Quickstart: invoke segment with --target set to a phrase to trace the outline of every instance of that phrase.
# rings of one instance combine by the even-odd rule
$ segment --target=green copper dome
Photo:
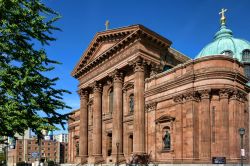
[[[250,62],[250,57],[249,59],[250,51],[250,44],[248,41],[241,39],[234,38],[233,35],[232,31],[225,26],[225,22],[223,25],[222,23],[220,30],[215,34],[213,42],[210,43],[203,48],[197,56],[196,59],[202,57],[214,55],[225,55],[230,56],[237,59],[242,62]]]

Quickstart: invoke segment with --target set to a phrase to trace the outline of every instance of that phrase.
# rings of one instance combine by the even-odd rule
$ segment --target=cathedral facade
[[[72,76],[79,80],[78,91],[80,98],[80,108],[72,112],[69,122],[69,150],[68,161],[72,163],[128,163],[135,154],[149,154],[152,163],[212,163],[212,157],[224,157],[227,163],[239,163],[241,150],[239,128],[245,128],[243,145],[245,153],[244,161],[248,163],[249,147],[249,120],[248,97],[249,90],[247,74],[247,62],[250,57],[250,45],[240,46],[241,54],[232,49],[230,43],[222,40],[231,40],[232,36],[231,31],[222,24],[220,30],[216,33],[215,40],[203,49],[199,55],[193,60],[171,47],[171,41],[141,25],[134,25],[126,27],[98,32],[72,72]],[[218,42],[217,47],[213,49],[214,42]]]

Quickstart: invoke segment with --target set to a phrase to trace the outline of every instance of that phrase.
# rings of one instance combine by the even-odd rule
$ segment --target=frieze
[[[155,111],[157,107],[157,102],[152,102],[154,103],[150,103],[146,104],[146,108],[145,111],[148,112]]]

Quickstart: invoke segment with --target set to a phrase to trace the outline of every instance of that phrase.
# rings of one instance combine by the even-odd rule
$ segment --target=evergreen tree
[[[55,88],[56,82],[59,78],[50,78],[45,76],[46,73],[54,69],[54,66],[60,62],[52,60],[47,56],[44,46],[49,45],[49,42],[56,40],[51,35],[54,30],[61,30],[52,24],[59,19],[60,15],[56,12],[44,4],[39,0],[0,0],[0,135],[5,136],[12,136],[16,133],[22,134],[26,129],[30,128],[39,136],[41,136],[41,130],[46,129],[50,130],[56,128],[54,124],[60,124],[63,126],[68,117],[68,114],[61,114],[56,111],[60,109],[71,108],[62,101],[62,97],[64,93],[70,93],[69,91]]]

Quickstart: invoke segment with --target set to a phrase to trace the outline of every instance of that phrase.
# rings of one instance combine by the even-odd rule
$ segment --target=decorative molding
[[[87,99],[88,97],[88,93],[89,95],[88,90],[84,89],[80,89],[78,92],[79,95],[81,99]]]
[[[117,69],[116,69],[111,73],[109,74],[112,79],[113,77],[113,82],[123,82],[123,77],[124,79],[123,74],[123,73]]]
[[[174,96],[173,99],[174,102],[179,104],[183,103],[183,95],[177,95],[179,96]]]
[[[152,77],[161,72],[162,71],[160,66],[156,64],[152,63],[150,64],[151,68],[150,73],[150,77]]]
[[[93,88],[93,92],[96,93],[102,93],[102,84],[97,82],[96,80],[91,86]]]
[[[130,62],[129,61],[129,65],[133,66],[134,72],[144,72],[145,70],[145,66],[146,64],[142,57],[138,56],[134,61]]]
[[[171,122],[175,120],[175,117],[172,117],[168,115],[164,115],[155,120],[156,125],[157,124],[167,122]]]
[[[123,88],[124,91],[126,91],[130,89],[133,89],[134,87],[134,83],[132,82],[125,82]]]
[[[200,101],[200,99],[198,95],[197,91],[190,91],[192,92],[188,92],[184,94],[183,95],[184,100],[185,98],[185,102],[192,101]]]
[[[198,93],[200,94],[200,98],[203,99],[209,99],[210,98],[210,94],[211,90],[209,89],[205,89],[203,90],[199,90]]]
[[[145,111],[148,112],[155,111],[157,107],[157,102],[152,102],[154,103],[150,103],[146,104],[146,108]]]
[[[219,91],[219,95],[220,99],[228,99],[231,92],[231,90],[226,88],[224,89],[220,89]]]

